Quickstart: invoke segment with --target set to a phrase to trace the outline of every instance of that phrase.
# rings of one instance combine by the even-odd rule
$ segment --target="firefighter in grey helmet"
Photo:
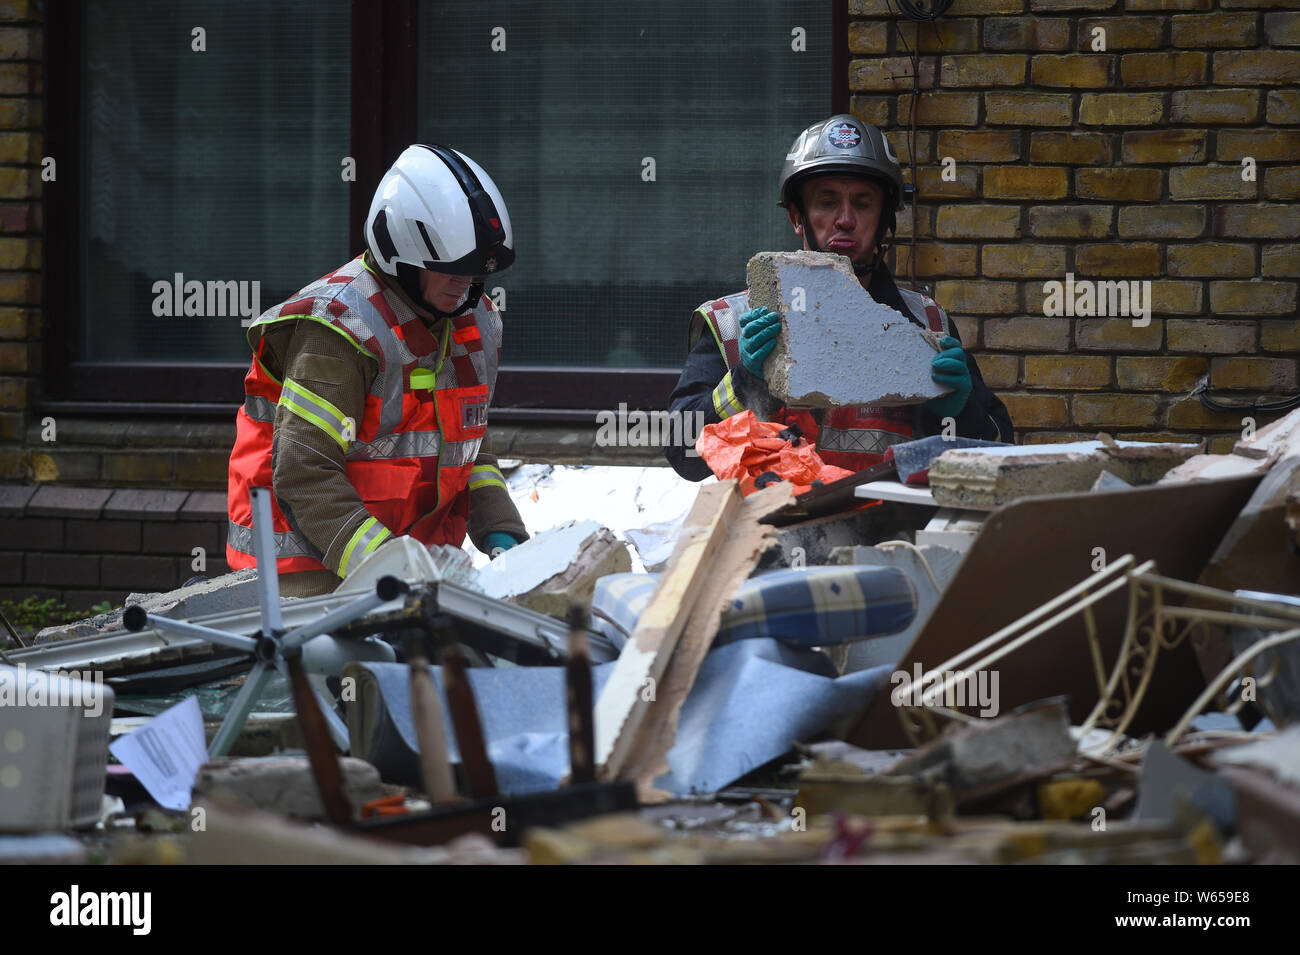
[[[897,287],[885,258],[905,194],[900,164],[880,130],[846,113],[815,123],[799,133],[785,155],[778,183],[778,199],[804,249],[842,255],[850,260],[862,286],[874,300],[900,312],[916,324],[945,336],[933,364],[933,378],[952,391],[923,405],[839,407],[817,414],[781,406],[767,390],[764,363],[774,348],[782,319],[776,312],[750,307],[747,290],[704,303],[692,315],[690,355],[670,399],[670,411],[703,414],[705,425],[751,409],[759,419],[796,423],[827,463],[857,471],[879,464],[890,444],[948,431],[948,421],[962,437],[1012,441],[1012,425],[1004,404],[985,386],[974,358],[963,349],[956,329],[938,303],[921,293]],[[669,446],[665,454],[681,476],[697,481],[710,475],[708,465],[679,446]]]

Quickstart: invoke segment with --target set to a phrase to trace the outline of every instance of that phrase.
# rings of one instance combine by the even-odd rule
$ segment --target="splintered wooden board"
[[[1139,562],[1153,558],[1161,575],[1194,582],[1260,480],[1258,474],[1224,480],[1028,498],[1005,505],[991,514],[936,608],[897,667],[910,674],[915,662],[927,671],[1034,610],[1092,574],[1095,548],[1103,548],[1108,562],[1132,552]],[[1069,696],[1072,723],[1082,723],[1097,701],[1098,692],[1082,615],[1075,616],[993,665],[998,672],[999,713],[1060,693]],[[1172,726],[1205,686],[1191,647],[1186,639],[1174,652],[1161,651],[1154,678],[1129,732],[1133,736]],[[877,694],[845,738],[868,749],[908,747],[888,685]],[[1106,666],[1113,664],[1123,636],[1128,604],[1127,587],[1093,606]]]
[[[646,713],[655,700],[655,689],[666,668],[676,643],[705,585],[709,569],[743,503],[736,481],[731,480],[702,487],[684,524],[675,549],[651,599],[625,644],[595,707],[596,752],[602,778],[618,778]]]
[[[654,781],[670,769],[667,757],[675,743],[679,714],[718,631],[724,610],[729,606],[741,584],[752,574],[765,550],[778,542],[776,529],[762,521],[776,511],[789,506],[795,500],[791,484],[779,482],[746,496],[703,580],[701,592],[683,628],[659,684],[653,708],[649,709],[634,738],[622,767],[622,777],[635,779],[639,802],[646,804],[671,798],[671,793],[655,788]]]

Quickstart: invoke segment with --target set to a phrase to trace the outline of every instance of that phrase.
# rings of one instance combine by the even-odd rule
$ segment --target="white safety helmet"
[[[372,201],[365,227],[366,243],[377,265],[384,272],[397,278],[409,294],[418,289],[418,269],[480,278],[509,268],[514,262],[513,234],[505,203],[496,185],[480,166],[462,153],[442,145],[413,145],[404,150],[380,182]],[[481,294],[482,282],[475,282],[461,311],[474,306]]]

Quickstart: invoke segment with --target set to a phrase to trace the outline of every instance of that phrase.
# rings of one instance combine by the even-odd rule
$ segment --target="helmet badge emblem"
[[[862,139],[861,132],[855,125],[846,122],[842,122],[833,125],[827,129],[827,139],[832,146],[842,149],[850,149],[859,145]]]
[[[484,267],[486,271],[490,273],[495,271],[497,267],[497,263],[495,257],[489,257],[485,263]]]

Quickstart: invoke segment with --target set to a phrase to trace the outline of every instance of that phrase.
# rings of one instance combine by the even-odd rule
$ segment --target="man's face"
[[[801,185],[801,195],[808,219],[807,223],[801,222],[798,211],[792,203],[787,210],[796,233],[803,238],[805,250],[810,248],[806,230],[810,227],[817,246],[822,250],[846,256],[855,263],[870,264],[874,254],[874,236],[883,211],[885,196],[884,189],[874,181],[863,177],[840,175],[816,176]]]
[[[450,312],[455,310],[473,280],[471,276],[459,276],[423,270],[420,274],[421,291],[425,300],[442,312]]]

